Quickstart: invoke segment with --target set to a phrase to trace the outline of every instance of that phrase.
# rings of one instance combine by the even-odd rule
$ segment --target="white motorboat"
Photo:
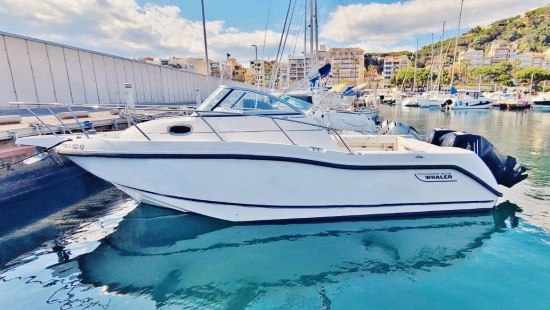
[[[137,200],[158,206],[195,213],[230,221],[260,221],[447,212],[491,209],[501,195],[495,175],[513,173],[518,182],[525,178],[512,169],[507,161],[503,168],[489,168],[475,152],[455,147],[443,147],[403,136],[339,135],[335,131],[317,124],[315,120],[281,99],[257,90],[223,86],[210,95],[193,115],[157,119],[135,125],[124,131],[99,134],[43,136],[19,138],[17,144],[51,147],[57,144],[56,151],[97,176],[110,182]]]
[[[448,94],[440,93],[424,93],[423,95],[419,97],[417,101],[418,105],[418,107],[423,108],[441,108],[442,106],[451,104],[454,97],[452,94],[446,93]]]
[[[491,108],[495,101],[495,100],[485,97],[481,91],[477,90],[459,90],[456,98],[449,107],[456,110],[475,109],[486,109]],[[449,105],[444,104],[443,107],[447,107]]]
[[[401,102],[401,106],[410,107],[418,107],[419,105],[419,101],[417,97],[407,97],[409,98],[404,98]]]
[[[535,109],[545,111],[547,110],[550,111],[550,94],[546,93],[542,93],[542,94],[535,95],[531,97],[528,101],[532,108]]]
[[[349,89],[348,85],[341,84],[331,88],[328,92],[324,92],[321,88],[317,88],[310,91],[295,91],[286,93],[280,97],[306,114],[311,116],[321,125],[333,128],[339,131],[351,131],[366,134],[375,134],[379,132],[378,125],[380,117],[375,105],[365,102],[359,103],[355,93],[345,93]]]

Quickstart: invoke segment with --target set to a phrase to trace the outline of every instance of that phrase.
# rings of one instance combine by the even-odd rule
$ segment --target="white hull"
[[[255,221],[360,216],[491,209],[499,194],[493,177],[475,153],[465,152],[453,160],[443,154],[424,154],[423,160],[416,159],[413,152],[373,152],[367,155],[354,155],[326,150],[317,150],[291,145],[267,145],[259,143],[219,142],[188,143],[158,142],[146,152],[132,155],[130,150],[117,154],[106,152],[61,151],[77,164],[94,174],[114,184],[134,198],[155,205],[182,211],[188,211],[229,221]],[[112,147],[122,152],[123,146],[114,147],[111,140],[102,145],[102,140],[90,141],[86,149],[98,149]],[[449,175],[451,179],[425,181],[424,175]],[[235,152],[225,152],[229,143]],[[148,142],[137,142],[141,150]],[[482,174],[482,178],[472,177],[474,172]],[[160,149],[164,150],[162,154],[156,153]]]
[[[535,109],[543,111],[550,111],[550,106],[546,105],[533,105],[531,106],[534,110]]]
[[[443,100],[429,99],[419,99],[418,102],[418,106],[421,108],[440,108],[444,101]]]
[[[418,107],[419,105],[419,103],[417,99],[411,98],[407,98],[403,100],[402,99],[401,105],[407,107]]]
[[[485,104],[472,106],[452,106],[452,109],[457,110],[469,110],[484,109],[488,109],[492,107],[492,103],[493,102]]]
[[[253,207],[229,205],[221,203],[205,202],[201,202],[175,198],[140,191],[120,186],[116,186],[120,189],[135,199],[146,203],[183,212],[191,212],[225,220],[236,222],[286,220],[293,219],[337,218],[400,215],[410,215],[426,213],[458,213],[468,211],[491,210],[494,206],[496,201],[451,204],[447,203],[426,205],[422,203],[399,206],[394,205],[386,207],[359,207],[347,208],[339,206],[334,208],[318,207],[285,208],[282,211],[280,208],[260,207]]]

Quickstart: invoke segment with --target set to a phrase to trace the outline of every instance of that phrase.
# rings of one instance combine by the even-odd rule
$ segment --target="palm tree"
[[[340,67],[336,65],[336,66],[333,67],[333,69],[335,72],[338,78],[337,80],[337,84],[339,84],[340,76]]]
[[[354,58],[356,59],[353,59],[352,63],[354,67],[354,76],[356,84],[357,84],[357,69],[356,71],[357,65],[358,67],[360,63],[358,58]]]

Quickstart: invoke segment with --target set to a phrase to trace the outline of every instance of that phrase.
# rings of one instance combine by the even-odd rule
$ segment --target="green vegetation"
[[[461,64],[461,68],[454,72],[454,84],[467,85],[471,86],[478,85],[480,77],[482,85],[493,85],[497,84],[505,86],[522,85],[526,85],[530,84],[531,76],[533,77],[533,84],[537,90],[539,82],[546,81],[550,81],[550,71],[535,67],[519,68],[514,64],[506,61],[494,66],[486,66],[474,68],[468,68]],[[397,72],[390,81],[391,84],[408,89],[412,88],[414,77],[414,68],[408,68]],[[428,68],[417,68],[416,73],[416,87],[425,88],[430,77]],[[445,85],[449,84],[451,75],[447,68],[442,73],[441,84]],[[435,83],[437,75],[433,72],[431,75],[432,81],[431,83]]]
[[[547,6],[529,11],[522,17],[520,15],[494,22],[486,27],[476,26],[458,37],[458,52],[470,48],[483,50],[487,53],[492,43],[498,41],[507,44],[511,43],[516,44],[519,52],[543,52],[550,48],[550,6]],[[383,64],[383,57],[387,56],[406,55],[414,62],[414,53],[406,51],[400,52],[378,53],[365,53],[365,68],[369,65],[376,65],[378,73],[382,72]],[[455,37],[446,39],[442,42],[437,42],[433,44],[434,55],[439,55],[443,43],[444,64],[451,65],[454,53]],[[429,61],[432,51],[432,44],[429,44],[418,50],[417,68],[429,67]],[[502,79],[506,79],[503,75]]]

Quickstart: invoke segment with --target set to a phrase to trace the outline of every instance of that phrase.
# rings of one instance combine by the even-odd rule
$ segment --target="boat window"
[[[311,103],[297,98],[292,96],[284,96],[280,99],[282,99],[286,101],[295,107],[302,110],[306,110],[306,111],[310,109],[312,105]]]
[[[250,113],[262,114],[281,113],[298,113],[298,110],[292,107],[286,102],[262,93],[243,89],[233,89],[228,95],[224,97],[220,103],[215,107],[213,111],[233,112]]]
[[[232,90],[229,88],[225,88],[221,87],[223,88],[219,88],[212,93],[197,109],[197,110],[202,111],[210,111]]]
[[[168,128],[168,132],[171,134],[181,135],[190,133],[192,131],[192,127],[190,125],[182,124],[177,124],[175,125],[170,125]]]

